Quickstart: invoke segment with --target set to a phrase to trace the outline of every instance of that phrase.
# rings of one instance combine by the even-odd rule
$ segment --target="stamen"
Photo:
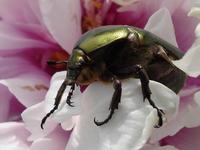
[[[50,56],[49,60],[53,60],[54,62],[58,62],[62,60],[63,60],[67,61],[69,57],[69,54],[64,51],[58,51],[54,53]],[[63,64],[59,65],[54,65],[53,68],[60,70],[62,70],[66,68],[66,65],[61,65]]]
[[[85,32],[101,25],[102,23],[101,11],[103,6],[103,2],[100,0],[91,0],[90,6],[87,10],[87,7],[85,11],[86,13],[87,14],[83,15],[82,22],[82,28],[83,32]]]
[[[99,0],[93,0],[91,1],[95,8],[99,10],[100,9],[101,9],[103,5],[101,1]]]

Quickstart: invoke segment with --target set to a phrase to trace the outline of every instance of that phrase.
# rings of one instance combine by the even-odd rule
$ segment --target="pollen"
[[[36,86],[35,84],[35,89],[39,91],[43,90],[47,91],[48,89],[48,87],[42,84],[37,84]]]
[[[92,3],[96,9],[101,9],[103,5],[101,1],[99,0],[91,0]]]
[[[69,54],[63,50],[59,50],[61,51],[54,52],[50,57],[49,60],[59,61],[62,60],[68,60],[69,56]],[[65,69],[65,66],[63,65],[56,65],[52,67],[56,69],[61,69],[61,70]]]
[[[85,15],[83,15],[82,20],[82,28],[83,32],[85,32],[101,25],[102,24],[101,11],[101,10],[103,6],[103,2],[102,4],[101,0],[91,0],[90,6],[88,10],[87,8],[85,11]]]
[[[61,60],[65,60],[69,58],[69,54],[67,52],[63,51],[58,51],[52,54],[50,59],[57,61]]]
[[[26,90],[30,92],[43,91],[47,91],[48,89],[48,87],[42,84],[37,84],[35,85],[30,85],[22,86],[22,89]]]
[[[31,92],[35,91],[34,87],[28,85],[26,86],[22,86],[22,89],[26,90],[30,92]]]
[[[88,16],[90,15],[83,17],[83,21],[82,26],[83,31],[85,32],[92,29],[101,25],[101,23],[97,20],[95,16]]]

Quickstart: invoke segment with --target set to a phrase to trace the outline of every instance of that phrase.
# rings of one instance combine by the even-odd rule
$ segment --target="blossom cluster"
[[[200,1],[198,0],[123,0],[21,0],[17,1],[11,0],[0,0],[0,100],[0,149],[11,150],[38,150],[42,149],[55,150],[119,150],[191,150],[199,150],[200,144],[198,140],[200,137],[200,119],[197,115],[200,114],[200,80],[197,75],[200,75],[200,26],[199,22],[200,16]],[[122,81],[122,91],[121,102],[112,119],[106,124],[99,127],[95,125],[93,121],[94,117],[100,120],[104,119],[109,112],[108,108],[112,96],[113,90],[112,84],[104,84],[100,82],[94,82],[81,92],[79,87],[76,88],[72,99],[74,107],[68,106],[65,102],[70,88],[66,89],[61,100],[58,110],[46,121],[43,131],[40,126],[42,118],[53,108],[54,103],[57,92],[66,75],[66,70],[62,67],[50,67],[45,63],[50,59],[59,60],[68,59],[73,49],[73,46],[83,33],[96,27],[106,25],[120,25],[134,26],[149,31],[175,46],[186,54],[181,59],[173,62],[173,64],[185,72],[188,76],[184,86],[178,94],[176,94],[165,86],[160,83],[154,81],[150,81],[149,85],[152,92],[152,98],[158,107],[165,111],[164,125],[159,128],[154,128],[158,121],[157,112],[149,105],[148,101],[143,102],[140,80],[131,78]]]

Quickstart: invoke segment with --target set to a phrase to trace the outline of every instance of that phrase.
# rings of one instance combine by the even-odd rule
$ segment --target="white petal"
[[[41,24],[43,24],[43,22],[40,9],[39,4],[39,0],[33,0],[35,1],[29,0],[28,1],[29,5],[35,15]]]
[[[72,134],[69,142],[67,146],[66,150],[80,150],[84,149],[91,150],[95,149],[98,150],[119,150],[117,149],[135,150],[141,148],[147,141],[151,134],[154,129],[154,125],[157,124],[158,119],[156,110],[151,107],[148,102],[144,103],[141,91],[141,85],[140,80],[136,79],[130,79],[122,82],[122,96],[120,105],[118,110],[116,110],[111,120],[106,124],[102,126],[98,127],[93,122],[94,117],[100,121],[106,118],[109,112],[108,110],[113,91],[113,88],[111,84],[105,84],[97,82],[92,84],[88,87],[84,93],[83,102],[83,106],[81,115],[77,122]],[[157,82],[151,81],[150,83],[150,87],[152,91],[152,98],[158,106],[166,112],[166,116],[169,117],[168,112],[176,112],[178,101],[178,96],[173,92],[164,86]],[[166,118],[170,120],[172,118]],[[160,93],[160,91],[164,91]]]
[[[162,109],[165,113],[165,117],[167,118],[167,121],[169,121],[175,117],[177,113],[179,105],[179,96],[174,93],[174,92],[163,85],[158,83],[154,81],[151,81],[149,86],[152,91],[152,98],[158,107]]]
[[[198,105],[198,93],[195,94],[194,99],[196,99],[196,103],[192,96],[194,92],[198,90],[195,86],[194,88],[189,90],[184,91],[186,90],[181,91],[180,96],[181,94],[182,96],[182,100],[180,106],[179,111],[176,117],[169,121],[167,125],[162,127],[155,131],[151,137],[151,142],[154,143],[165,137],[174,135],[183,128],[185,127],[188,128],[192,128],[200,126],[200,118],[198,117],[193,117],[197,115],[195,114],[200,114],[200,105]],[[182,94],[181,93],[184,93],[184,95]],[[185,94],[187,93],[188,95]]]
[[[40,126],[42,118],[46,115],[46,112],[44,110],[44,102],[42,102],[27,108],[22,114],[22,117],[26,126],[27,129],[31,132],[31,136],[27,139],[30,141],[33,141],[43,137],[47,135],[54,130],[57,125],[51,118],[48,118],[48,119],[44,126],[44,127],[43,131]]]
[[[77,115],[80,113],[80,101],[81,97],[80,88],[78,87],[76,87],[71,100],[74,103],[72,104],[76,107],[71,107],[66,104],[66,100],[69,92],[70,90],[70,86],[67,86],[66,90],[64,92],[60,103],[58,109],[53,115],[53,117],[56,121],[61,123],[66,121],[67,120],[71,119],[72,116]],[[45,109],[46,113],[50,111],[54,106],[55,98],[60,87],[66,76],[67,71],[64,71],[54,74],[51,80],[50,87],[46,95],[45,100]]]
[[[198,0],[190,0],[190,4],[192,8],[191,9],[189,13],[187,14],[190,16],[196,17],[200,19],[200,1]]]
[[[186,10],[186,9],[188,6],[187,2],[188,0],[185,1],[181,0],[175,0],[177,1],[172,0],[162,1],[163,0],[159,1],[161,2],[160,6],[159,4],[156,5],[161,8],[164,7],[165,7],[170,11],[171,15],[175,13],[177,13],[177,11],[181,11],[178,9],[184,9],[185,12]],[[155,3],[159,3],[158,1],[155,1]]]
[[[190,16],[196,17],[200,19],[200,7],[193,7],[188,14]]]
[[[51,134],[44,138],[42,138],[35,140],[32,144],[30,148],[30,150],[63,150],[65,147],[69,137],[70,133],[68,132],[66,132],[60,129],[61,128],[56,128]]]
[[[199,51],[200,45],[200,37],[199,39],[200,33],[200,24],[198,24],[195,30],[195,33],[197,37],[196,41],[194,42],[192,46],[186,53],[181,60],[173,61],[173,64],[177,66],[178,68],[182,70],[188,75],[192,77],[196,77],[200,75],[200,67],[199,69],[200,62],[199,57],[200,59],[200,49]],[[200,17],[200,7],[194,7],[193,7],[190,12],[189,15],[193,16]],[[200,2],[199,1],[193,0],[193,3],[199,6]]]
[[[65,120],[65,121],[61,123],[61,125],[63,129],[68,131],[72,129],[73,129],[73,128],[80,116],[78,114],[77,116],[73,116],[67,120]]]
[[[190,2],[192,6],[196,6],[200,7],[200,1],[198,0],[190,0]]]
[[[27,136],[29,135],[28,131],[26,131],[23,124],[21,123],[10,122],[8,123],[1,123],[0,126],[0,149],[3,150],[29,150],[29,145],[27,141],[26,140]]]
[[[191,128],[198,127],[200,124],[200,118],[198,117],[193,117],[197,115],[195,114],[200,114],[200,106],[194,107],[195,106],[190,106],[189,104],[188,108],[186,108],[187,113],[185,113],[183,124],[186,126],[184,127]]]
[[[165,146],[156,146],[152,145],[148,145],[141,149],[142,150],[179,150],[173,146],[169,145]]]
[[[198,92],[196,92],[194,96],[194,99],[196,103],[200,106],[200,91]]]
[[[200,24],[199,24],[196,26],[195,33],[197,37],[200,37]],[[198,44],[200,43],[199,41],[199,38],[198,38],[197,41],[194,42]]]
[[[64,146],[58,145],[57,143],[59,142],[55,139],[47,138],[41,138],[43,139],[39,139],[35,141],[34,141],[30,149],[31,150],[63,150]]]
[[[8,92],[7,88],[1,85],[0,86],[0,93],[1,97],[0,104],[0,122],[3,122],[8,120],[10,113],[9,115],[10,111],[10,105],[11,99],[13,96]]]
[[[178,47],[177,45],[175,33],[174,27],[172,21],[171,16],[169,12],[166,8],[161,8],[150,17],[145,27],[145,29],[153,33],[163,39],[175,46]]]
[[[138,0],[110,0],[117,4],[124,6],[130,5],[134,3],[140,1]]]
[[[68,52],[71,53],[71,51],[76,41],[77,41],[81,34],[81,22],[80,24],[81,18],[81,14],[80,1],[78,0],[39,0],[42,16],[46,25],[50,32],[58,43]]]
[[[179,60],[173,61],[173,64],[177,66],[178,68],[182,70],[188,75],[192,77],[196,77],[200,75],[200,58],[199,60],[200,56],[200,45],[196,45],[198,46],[194,46],[189,49],[183,57],[183,58]]]

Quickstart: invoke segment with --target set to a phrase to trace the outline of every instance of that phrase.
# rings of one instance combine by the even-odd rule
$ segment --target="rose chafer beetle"
[[[122,89],[121,86],[121,80],[129,78],[139,78],[141,82],[141,87],[143,95],[143,100],[147,99],[152,107],[156,109],[159,120],[156,127],[160,127],[163,123],[162,116],[164,112],[156,106],[151,97],[151,91],[149,87],[149,80],[153,80],[162,83],[176,93],[178,93],[183,86],[186,77],[185,73],[173,65],[172,60],[178,60],[184,55],[179,49],[155,35],[145,30],[130,26],[122,25],[115,25],[113,26],[105,26],[99,27],[85,33],[76,44],[68,61],[49,61],[48,63],[52,65],[61,64],[63,63],[67,65],[67,75],[58,91],[55,99],[54,108],[42,119],[41,128],[42,128],[47,118],[57,109],[67,85],[68,86],[72,86],[65,101],[68,105],[73,107],[71,100],[72,95],[76,85],[87,85],[95,81],[109,82],[113,84],[114,91],[109,108],[110,111],[107,118],[102,121],[96,121],[94,118],[94,123],[98,126],[105,124],[111,119],[120,102]]]

